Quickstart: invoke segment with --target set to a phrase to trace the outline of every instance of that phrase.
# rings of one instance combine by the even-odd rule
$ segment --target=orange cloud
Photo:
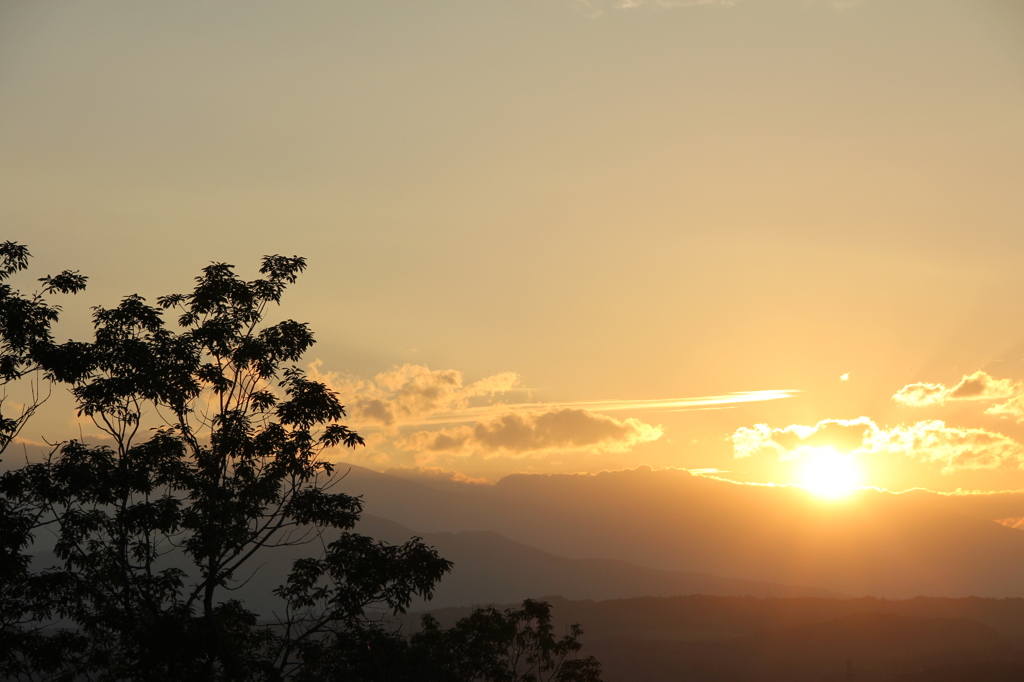
[[[480,422],[510,413],[545,412],[572,409],[590,412],[639,411],[681,411],[697,409],[721,409],[744,403],[779,400],[793,397],[799,391],[784,389],[773,389],[681,398],[580,401],[552,403],[493,403],[494,396],[525,390],[517,372],[502,372],[465,385],[462,373],[456,370],[433,370],[425,366],[407,364],[379,374],[368,380],[322,369],[322,361],[316,360],[308,366],[308,376],[324,383],[340,396],[349,413],[350,420],[354,426],[378,426],[389,428]]]
[[[574,0],[575,4],[597,15],[601,15],[606,9],[627,10],[643,7],[654,7],[664,9],[693,7],[715,5],[729,7],[733,6],[740,0]]]
[[[1024,390],[1020,390],[1007,400],[1001,403],[989,407],[985,412],[987,414],[1014,419],[1019,422],[1024,420]]]
[[[385,469],[383,473],[414,481],[432,484],[447,484],[480,485],[489,483],[486,479],[470,477],[456,471],[439,467],[414,467],[401,466]]]
[[[945,404],[949,389],[942,384],[926,383],[916,383],[905,386],[892,397],[894,401],[902,405],[912,407],[920,407]]]
[[[561,453],[597,453],[626,452],[636,445],[662,438],[663,429],[634,417],[617,419],[604,413],[621,411],[656,412],[727,408],[737,404],[792,398],[799,391],[779,389],[750,391],[679,398],[504,403],[501,398],[508,393],[525,391],[519,374],[504,371],[468,384],[462,372],[452,369],[435,370],[423,365],[397,365],[368,379],[326,370],[319,359],[308,366],[308,375],[338,393],[347,410],[349,425],[363,433],[367,447],[343,456],[348,460],[382,464],[415,462],[422,466],[459,458],[539,458]]]
[[[959,383],[952,387],[937,383],[918,383],[907,385],[893,396],[893,400],[902,405],[912,407],[921,407],[935,405],[941,405],[950,400],[997,400],[1020,396],[1024,388],[1020,383],[1007,379],[996,379],[983,371],[979,370],[970,375],[964,375]],[[991,407],[988,412],[993,413]]]
[[[453,369],[433,370],[426,366],[406,364],[378,374],[368,381],[334,372],[321,372],[322,362],[317,360],[308,367],[312,378],[323,382],[339,394],[346,405],[354,424],[374,424],[388,427],[417,422],[434,415],[467,409],[472,398],[495,395],[517,389],[521,383],[521,377],[513,372],[501,372],[465,386],[462,372]]]
[[[498,455],[521,457],[542,455],[557,451],[622,452],[640,443],[656,440],[663,435],[663,427],[648,424],[634,418],[619,420],[580,409],[561,408],[542,412],[509,412],[487,421],[482,421],[472,426],[463,426],[435,431],[420,431],[399,442],[402,449],[420,451],[422,461],[432,461],[434,454],[441,453],[458,455],[481,454],[486,457]]]
[[[1024,458],[1024,446],[1006,435],[984,429],[949,427],[942,421],[933,420],[871,433],[866,443],[867,451],[894,454],[907,454],[925,460],[943,464],[942,472],[947,474],[962,469],[995,469],[1007,464],[1020,465]]]
[[[995,469],[1006,465],[1019,466],[1024,462],[1024,446],[1007,436],[986,429],[951,427],[939,420],[925,421],[888,428],[881,428],[868,418],[862,417],[854,420],[825,420],[814,426],[793,425],[780,429],[773,429],[764,424],[740,428],[733,434],[734,456],[738,458],[769,455],[784,460],[801,458],[808,449],[826,446],[855,455],[900,455],[942,465],[942,473],[947,474],[964,469]]]
[[[781,429],[773,429],[764,424],[759,424],[750,428],[740,427],[732,436],[735,458],[741,458],[764,454],[774,455],[784,460],[799,458],[801,448],[829,446],[837,450],[848,452],[862,448],[866,436],[869,431],[877,428],[871,420],[865,417],[852,420],[824,420],[813,426],[791,425]]]

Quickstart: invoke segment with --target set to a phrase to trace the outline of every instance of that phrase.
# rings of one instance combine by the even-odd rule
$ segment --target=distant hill
[[[979,623],[1009,641],[1024,641],[1024,599],[954,598],[917,598],[905,600],[889,600],[870,597],[850,598],[771,598],[689,595],[672,597],[648,597],[599,601],[550,598],[558,627],[571,623],[583,623],[588,641],[620,638],[691,641],[714,641],[746,636],[773,630],[799,628],[865,614],[914,618],[963,620]],[[430,609],[441,623],[447,625],[468,614],[471,608]]]
[[[969,620],[871,614],[857,614],[822,623],[773,630],[724,641],[707,642],[623,639],[592,643],[586,650],[602,662],[606,682],[674,682],[678,680],[699,680],[703,682],[846,682],[889,682],[895,678],[929,668],[944,669],[954,662],[972,674],[961,682],[983,682],[988,678],[977,676],[977,663],[990,664],[996,662],[1013,665],[1019,671],[1023,670],[1024,652],[1009,648],[1006,641],[986,626]]]
[[[842,596],[822,589],[797,587],[765,582],[731,579],[700,573],[650,569],[613,559],[569,559],[516,542],[492,531],[466,531],[458,533],[420,533],[427,544],[436,547],[441,555],[454,562],[454,570],[442,580],[430,605],[434,607],[516,602],[525,598],[558,595],[571,599],[618,599],[632,597],[701,594],[720,595],[787,596]],[[401,542],[418,533],[392,522],[366,514],[357,527],[357,531],[391,542]]]
[[[1024,669],[1024,599],[915,599],[911,600],[784,598],[689,596],[669,598],[645,598],[597,602],[552,599],[557,630],[574,621],[584,625],[584,654],[594,654],[602,662],[606,682],[665,682],[690,679],[705,682],[895,682],[1019,680]],[[446,626],[468,613],[469,609],[443,609],[432,612]]]
[[[995,523],[993,514],[1015,515],[1024,499],[1019,493],[996,496],[945,496],[919,491],[902,495],[867,489],[843,501],[825,502],[798,488],[743,485],[673,470],[640,469],[591,475],[512,475],[491,486],[474,486],[472,492],[439,489],[354,466],[343,484],[346,491],[364,495],[366,512],[424,532],[492,531],[520,543],[564,557],[613,559],[661,571],[681,571],[787,585],[804,585],[846,594],[906,598],[918,595],[943,596],[1024,596],[1024,532]]]

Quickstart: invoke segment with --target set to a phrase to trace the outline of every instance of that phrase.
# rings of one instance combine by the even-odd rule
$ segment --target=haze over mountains
[[[920,491],[898,494],[867,490],[846,501],[822,501],[797,488],[741,485],[673,470],[637,469],[591,475],[513,475],[494,485],[431,485],[353,466],[336,489],[363,496],[365,512],[355,530],[388,543],[400,543],[417,534],[455,564],[429,602],[415,601],[413,609],[456,607],[554,597],[584,601],[686,595],[777,597],[998,597],[1024,597],[1024,532],[995,522],[1024,516],[1024,494],[946,496]],[[267,615],[280,605],[270,594],[285,578],[293,560],[317,549],[300,544],[269,551],[255,572],[238,576],[247,582],[238,594]],[[51,560],[40,552],[40,566]]]
[[[946,496],[918,491],[901,495],[868,489],[842,501],[822,501],[797,488],[741,485],[671,469],[653,471],[647,468],[590,475],[512,475],[491,486],[468,485],[466,490],[446,490],[353,466],[343,484],[345,491],[363,495],[366,514],[396,522],[457,553],[472,545],[481,556],[491,551],[494,564],[512,565],[512,555],[541,572],[584,573],[582,564],[559,563],[559,558],[616,560],[643,569],[707,574],[727,578],[799,587],[792,593],[814,589],[852,595],[904,598],[916,596],[1024,596],[1024,533],[994,520],[1024,516],[1024,494]],[[645,573],[662,595],[672,579],[666,574]],[[604,563],[601,568],[610,578],[616,570],[630,572],[622,565]],[[590,599],[606,596],[594,582]],[[437,536],[433,535],[477,531],[475,536]],[[496,533],[522,545],[516,546],[483,531]],[[491,601],[481,594],[477,602]]]
[[[527,598],[595,599],[600,600],[687,595],[778,597],[836,597],[844,595],[825,589],[722,577],[704,573],[651,569],[620,560],[601,558],[579,559],[566,558],[509,539],[492,531],[476,531],[419,533],[394,522],[364,514],[355,531],[392,544],[400,544],[417,535],[455,565],[436,588],[430,602],[415,598],[412,609],[432,609],[503,603],[516,604]],[[316,551],[316,546],[301,544],[277,549],[265,556],[261,566],[254,573],[244,572],[248,579],[238,592],[251,605],[266,616],[281,606],[279,600],[270,596],[277,585],[283,582],[294,560]]]
[[[840,596],[827,590],[757,581],[727,578],[702,573],[650,569],[619,560],[601,558],[573,559],[562,557],[509,539],[493,531],[464,531],[457,533],[438,532],[421,534],[426,543],[436,548],[440,554],[454,563],[453,571],[440,582],[430,603],[416,602],[414,608],[437,608],[495,603],[516,603],[526,598],[548,597],[554,595],[570,599],[619,599],[635,597],[697,594],[731,596],[751,595],[761,597]],[[398,524],[366,515],[356,529],[377,539],[395,543],[403,542],[416,533]]]

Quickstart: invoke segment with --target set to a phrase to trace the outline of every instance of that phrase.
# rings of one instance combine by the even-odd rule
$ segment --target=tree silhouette
[[[60,307],[48,303],[47,296],[54,293],[76,293],[85,288],[86,278],[73,271],[65,271],[54,277],[47,276],[40,279],[41,290],[26,296],[11,287],[7,280],[28,267],[30,253],[24,245],[7,241],[0,244],[0,453],[4,452],[26,423],[49,396],[48,385],[40,381],[42,370],[36,358],[53,345],[51,327],[59,318]],[[3,403],[7,401],[7,388],[10,383],[28,379],[30,384],[28,399],[21,405],[17,415],[3,414]]]
[[[421,629],[407,638],[370,623],[356,637],[336,642],[333,648],[322,650],[316,659],[312,659],[304,679],[337,682],[344,680],[387,680],[391,682],[600,682],[600,664],[593,656],[579,657],[581,631],[580,625],[572,625],[562,637],[556,637],[551,621],[551,606],[546,602],[527,599],[519,609],[478,608],[448,629],[443,629],[432,615],[423,616]]]
[[[71,271],[41,278],[41,289],[26,296],[9,284],[10,278],[28,267],[30,253],[24,245],[7,241],[0,244],[0,455],[13,442],[27,422],[50,395],[50,386],[37,359],[53,345],[52,326],[59,319],[60,307],[49,303],[47,297],[55,293],[76,293],[85,287],[85,277]],[[34,576],[29,571],[29,556],[24,552],[32,540],[32,532],[39,522],[39,508],[0,494],[0,674],[15,675],[51,667],[57,657],[56,652],[68,649],[71,643],[66,636],[43,637],[41,626],[50,616],[52,601],[50,576]],[[28,384],[22,402],[13,414],[7,408],[9,387],[17,383]]]
[[[416,538],[394,547],[351,532],[362,510],[360,499],[332,489],[341,480],[324,456],[325,449],[362,444],[360,436],[339,422],[346,414],[335,394],[293,365],[315,341],[307,325],[290,320],[265,326],[265,315],[306,267],[302,257],[264,257],[259,278],[246,282],[223,262],[206,266],[190,294],[160,297],[155,307],[134,294],[112,309],[94,308],[94,340],[53,344],[48,331],[57,313],[40,298],[24,297],[5,286],[0,291],[3,378],[8,382],[35,370],[71,387],[80,414],[101,431],[103,444],[72,440],[58,444],[46,460],[6,472],[0,478],[3,559],[0,675],[32,678],[116,680],[283,680],[300,674],[307,662],[363,631],[370,606],[400,613],[415,595],[427,598],[451,565]],[[281,607],[265,620],[233,596],[265,553],[300,543],[320,551],[294,561],[286,580],[276,591]],[[25,268],[28,250],[8,242],[0,253],[3,279]],[[78,291],[85,279],[71,272],[44,281],[44,293]],[[52,542],[53,566],[30,569],[27,552],[48,536]],[[7,444],[25,421],[4,420],[0,428]],[[176,326],[165,321],[168,311],[177,312]]]
[[[439,682],[455,682],[459,680],[486,680],[490,682],[600,682],[600,665],[593,656],[579,658],[581,627],[577,624],[570,626],[569,633],[556,638],[551,622],[550,603],[526,599],[520,609],[479,608],[447,630],[442,629],[432,615],[423,616],[423,630],[410,638],[414,659],[430,661]]]

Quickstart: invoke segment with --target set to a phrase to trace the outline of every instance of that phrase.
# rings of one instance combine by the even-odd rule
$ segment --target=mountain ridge
[[[485,491],[475,487],[472,493],[438,490],[427,485],[353,466],[345,482],[351,493],[362,494],[366,512],[423,532],[495,531],[509,539],[570,559],[614,559],[651,569],[703,573],[722,577],[811,587],[846,594],[907,598],[919,595],[1008,597],[1024,595],[1024,549],[1024,532],[984,519],[986,503],[999,503],[999,513],[1012,512],[1018,503],[1014,497],[963,500],[958,496],[899,494],[867,488],[839,501],[824,501],[797,487],[743,485],[677,470],[638,469],[589,475],[519,475],[507,477]]]

